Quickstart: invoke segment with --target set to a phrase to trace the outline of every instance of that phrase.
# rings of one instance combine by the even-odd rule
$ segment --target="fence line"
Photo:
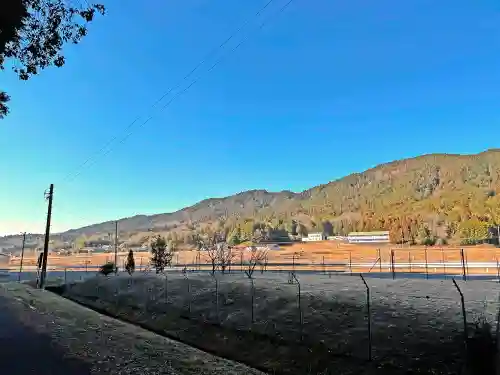
[[[351,351],[357,356],[370,360],[380,360],[389,355],[379,347],[384,346],[381,331],[380,317],[388,314],[380,304],[386,301],[380,290],[373,293],[370,287],[371,282],[362,274],[357,274],[350,282],[350,289],[358,290],[359,295],[363,296],[365,309],[356,309],[354,304],[342,315],[335,310],[343,307],[336,302],[336,297],[331,302],[326,294],[321,298],[317,296],[318,288],[322,293],[321,284],[308,291],[309,286],[297,273],[289,272],[287,281],[278,275],[247,278],[241,273],[207,275],[206,273],[188,272],[179,273],[174,272],[159,278],[161,282],[146,289],[147,301],[155,301],[155,305],[145,304],[153,311],[171,314],[187,314],[188,319],[203,324],[211,323],[228,329],[247,330],[255,334],[278,338],[286,341],[295,340],[306,345],[315,346],[316,337],[323,338],[319,342],[335,355],[344,355]],[[468,328],[470,324],[467,319],[466,303],[479,305],[484,302],[494,306],[499,310],[500,301],[490,299],[467,299],[454,278],[448,282],[452,291],[456,289],[458,293],[445,295],[419,295],[403,292],[405,301],[413,299],[420,300],[428,304],[430,300],[438,306],[456,306],[461,304],[463,327],[455,332],[462,336],[463,346],[466,346],[469,335]],[[353,324],[357,327],[364,322],[366,324],[355,339],[345,338],[346,344],[339,344],[343,329]],[[414,319],[401,315],[391,317],[396,322],[393,328],[390,320],[384,323],[388,331],[385,335],[393,334],[391,330],[405,330],[405,325],[399,322]],[[408,325],[410,332],[406,340],[426,340],[425,335],[417,335]],[[287,297],[282,296],[274,300],[269,296],[270,290],[281,290]],[[282,321],[274,321],[272,315],[278,310],[289,311],[284,315],[280,315]],[[276,286],[262,285],[256,286],[255,281],[277,282]],[[324,289],[325,293],[330,293],[338,288],[338,280],[330,284],[332,290]],[[139,283],[146,275],[139,273],[139,277],[131,277]],[[158,293],[163,293],[164,298],[154,299]],[[327,282],[331,279],[325,277],[322,282]],[[243,314],[237,324],[235,319]],[[427,324],[425,319],[420,323],[411,324]],[[113,280],[115,276],[101,280]],[[294,293],[297,299],[293,301]],[[401,340],[400,345],[406,344]]]
[[[335,355],[341,355],[353,351],[355,356],[370,360],[382,360],[385,354],[380,331],[380,316],[383,312],[379,301],[386,303],[378,288],[371,290],[370,285],[376,281],[368,279],[367,274],[355,273],[352,282],[348,288],[358,287],[364,299],[362,303],[366,308],[357,309],[353,306],[349,308],[345,315],[335,315],[328,311],[326,307],[341,308],[336,301],[330,301],[327,306],[322,306],[327,297],[319,298],[315,293],[325,291],[327,294],[331,292],[320,285],[310,290],[307,282],[303,280],[299,270],[288,274],[291,279],[289,294],[296,287],[297,302],[292,300],[294,307],[283,319],[291,322],[275,324],[264,312],[278,310],[283,306],[266,298],[269,288],[253,284],[261,278],[246,278],[238,267],[224,275],[218,273],[208,278],[212,283],[200,285],[197,277],[207,277],[207,273],[199,272],[201,264],[191,263],[179,279],[181,267],[174,267],[163,276],[159,285],[150,286],[144,285],[144,294],[148,301],[145,305],[147,309],[157,309],[158,304],[164,306],[163,313],[174,314],[180,311],[193,321],[231,327],[231,305],[247,311],[243,322],[236,329],[244,329],[255,334],[289,340],[296,340],[305,345],[316,346],[316,336],[322,337],[321,343]],[[490,297],[486,299],[468,298],[453,277],[445,283],[458,290],[453,295],[429,295],[404,292],[405,301],[437,301],[435,306],[448,305],[461,305],[462,329],[457,331],[466,347],[473,319],[467,319],[467,315],[475,313],[470,304],[480,305],[484,303],[497,308],[495,327],[500,327],[500,301]],[[51,272],[61,272],[60,277],[66,284],[95,275],[99,267],[89,266],[77,272],[79,278],[75,278],[70,268],[53,268]],[[241,306],[236,302],[228,302],[226,297],[232,293],[231,284],[234,275],[236,281],[240,275],[243,280],[248,280],[250,284],[245,284],[246,298]],[[359,339],[345,338],[347,344],[331,344],[335,341],[342,342],[341,330],[353,324],[357,327]],[[332,273],[328,271],[328,263],[323,261],[317,274],[328,274],[321,279],[338,289],[338,281],[330,281]],[[127,280],[127,288],[134,287],[135,280],[139,283],[145,272],[137,272],[138,278],[118,277]],[[216,289],[210,294],[212,308],[202,302],[207,296],[199,287]],[[395,262],[389,264],[397,277],[398,264],[403,268],[405,263],[398,263],[397,249],[394,249]],[[356,263],[346,263],[344,274],[349,275],[356,267]],[[398,330],[404,329],[401,320],[405,321],[406,317],[393,317]],[[464,261],[456,264],[461,273],[465,267],[465,276],[469,275],[464,264],[467,259],[464,255]],[[273,273],[271,280],[277,280],[280,284],[286,271],[282,268],[283,276]],[[407,340],[419,340],[426,337],[414,337],[412,329],[408,327],[409,333]],[[97,295],[104,293],[105,285],[98,284],[96,291]],[[424,270],[425,266],[418,268],[413,259],[406,264],[412,264],[412,269]],[[117,285],[111,292],[117,297],[121,291]],[[272,269],[272,263],[268,263],[265,279]],[[379,262],[381,268],[388,265],[377,259],[375,265]],[[495,260],[495,277],[499,271],[498,264]],[[391,322],[387,321],[388,331],[392,333]],[[297,331],[292,329],[287,333],[289,326],[297,326]],[[179,293],[185,296],[179,305]],[[427,268],[432,269],[434,263],[427,263]],[[114,303],[119,307],[119,297]],[[328,341],[328,336],[333,336],[334,340]],[[114,280],[113,276],[102,280]],[[377,270],[372,262],[370,268]],[[295,263],[296,268],[300,268],[300,263]],[[279,284],[279,288],[289,288]],[[317,321],[323,322],[319,327]],[[344,293],[337,290],[338,295]]]

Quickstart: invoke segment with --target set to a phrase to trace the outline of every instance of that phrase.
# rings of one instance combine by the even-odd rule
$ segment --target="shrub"
[[[112,262],[107,262],[107,263],[101,266],[99,270],[99,273],[104,275],[106,276],[114,272],[116,268],[114,263]]]

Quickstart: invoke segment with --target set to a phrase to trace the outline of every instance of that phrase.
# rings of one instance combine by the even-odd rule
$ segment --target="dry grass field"
[[[397,272],[425,272],[424,265],[427,259],[428,267],[426,272],[443,274],[458,275],[462,273],[462,268],[456,265],[461,263],[461,249],[464,249],[464,256],[466,263],[471,265],[468,274],[485,274],[496,275],[498,271],[496,265],[497,261],[500,257],[500,249],[490,245],[456,247],[448,246],[426,248],[417,246],[407,247],[400,247],[385,244],[378,246],[340,243],[335,241],[323,241],[321,242],[301,242],[281,247],[281,249],[269,251],[268,260],[268,270],[289,270],[294,262],[296,270],[301,270],[361,272],[391,272],[391,250],[394,250],[394,260]],[[114,254],[110,253],[84,254],[68,256],[49,255],[49,267],[95,267],[114,260]],[[180,251],[174,256],[173,263],[177,265],[185,265],[191,269],[197,258],[197,251]],[[138,251],[135,255],[136,267],[145,266],[149,263],[150,253]],[[234,267],[239,268],[241,263],[248,259],[248,251],[235,250]],[[24,258],[24,266],[35,266],[36,260],[34,256]],[[122,252],[118,254],[118,265],[123,268],[127,253]],[[20,258],[11,259],[10,266],[15,269],[19,266]],[[209,259],[201,253],[201,264],[206,263],[208,268]],[[483,266],[473,263],[490,263]]]

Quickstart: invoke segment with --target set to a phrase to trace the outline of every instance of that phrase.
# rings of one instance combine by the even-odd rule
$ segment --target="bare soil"
[[[460,275],[463,270],[459,267],[447,267],[446,264],[461,263],[461,249],[464,249],[464,258],[467,263],[481,262],[490,262],[494,266],[470,269],[469,273],[497,276],[498,271],[495,265],[500,258],[500,249],[490,245],[467,246],[461,247],[447,246],[437,247],[407,246],[403,247],[387,244],[374,245],[348,244],[335,241],[321,241],[319,242],[299,242],[284,246],[279,250],[269,251],[268,270],[282,270],[289,269],[292,262],[296,263],[295,269],[300,270],[330,271],[377,272],[390,272],[391,250],[394,250],[394,260],[396,264],[413,264],[405,267],[397,267],[397,272],[426,272],[422,264],[426,261],[434,266],[428,267],[427,272],[452,275]],[[83,254],[67,256],[49,255],[49,267],[97,267],[109,261],[114,261],[114,253],[100,253],[98,254]],[[175,264],[192,268],[197,258],[197,252],[193,250],[178,251],[173,260]],[[149,263],[150,254],[146,252],[135,252],[136,267],[145,266]],[[243,251],[241,256],[241,249],[236,249],[233,268],[239,269],[241,261],[245,262],[249,256],[248,252]],[[24,267],[32,267],[36,265],[36,257],[29,256],[24,259]],[[122,251],[118,256],[118,265],[123,268],[127,253]],[[202,252],[201,257],[201,263],[207,264],[202,268],[209,269],[209,258]],[[19,266],[20,258],[11,259],[10,265],[14,270]],[[385,264],[380,270],[380,263]],[[355,264],[362,264],[361,268]]]

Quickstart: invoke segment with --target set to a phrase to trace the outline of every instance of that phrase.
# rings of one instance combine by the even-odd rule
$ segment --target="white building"
[[[307,237],[303,237],[302,240],[303,241],[307,242],[322,241],[327,239],[327,236],[322,232],[315,232],[313,233],[309,233]]]
[[[269,244],[265,245],[260,245],[254,246],[258,249],[257,250],[265,251],[269,251],[273,250],[275,251],[280,250],[280,246],[277,244]],[[251,247],[247,247],[246,250],[250,251],[251,249]]]
[[[345,236],[329,236],[328,235],[327,240],[332,241],[346,241],[349,239]]]
[[[390,240],[389,231],[375,231],[371,232],[353,232],[349,233],[347,239],[349,243],[388,243]]]

